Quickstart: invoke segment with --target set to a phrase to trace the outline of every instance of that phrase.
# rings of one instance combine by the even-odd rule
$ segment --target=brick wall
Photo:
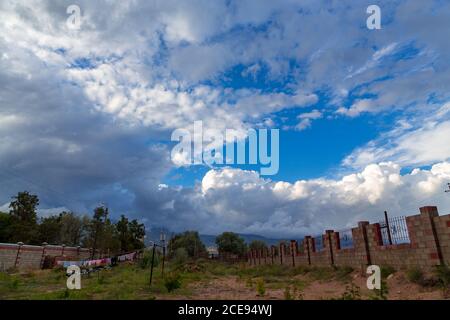
[[[56,257],[63,257],[80,260],[91,258],[91,250],[86,248],[59,246],[48,245],[42,246],[37,246],[17,244],[10,244],[0,243],[0,271],[3,271],[14,268],[23,269],[41,269],[45,256]]]
[[[328,229],[323,235],[323,248],[319,251],[316,247],[314,238],[307,236],[299,243],[293,239],[289,244],[284,243],[280,244],[277,253],[273,245],[265,254],[269,257],[264,259],[264,253],[258,252],[248,252],[248,263],[252,265],[276,263],[288,266],[310,265],[315,266],[350,266],[356,268],[363,268],[369,264],[382,265],[388,265],[398,269],[407,269],[414,266],[424,269],[429,269],[436,265],[443,264],[450,265],[450,215],[439,216],[437,207],[429,206],[420,208],[420,214],[406,217],[410,243],[406,243],[390,245],[383,245],[380,223],[371,224],[366,221],[359,222],[357,227],[352,228],[353,248],[341,248],[339,233]]]

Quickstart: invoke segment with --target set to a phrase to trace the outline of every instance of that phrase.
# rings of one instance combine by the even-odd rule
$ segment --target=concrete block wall
[[[56,246],[50,245],[37,246],[20,244],[12,244],[0,243],[0,271],[5,271],[14,268],[23,270],[26,269],[40,269],[42,266],[46,256],[66,258],[77,260],[90,259],[92,251],[89,249],[77,247]]]
[[[450,215],[439,216],[437,207],[429,206],[420,208],[420,214],[406,217],[406,221],[410,243],[406,243],[390,245],[383,245],[381,228],[378,223],[371,224],[366,221],[359,222],[357,227],[351,229],[353,240],[353,248],[341,248],[339,233],[328,229],[323,235],[323,249],[319,251],[316,247],[314,238],[306,236],[302,242],[300,251],[298,241],[292,240],[289,244],[281,243],[276,254],[273,246],[266,254],[270,256],[262,259],[264,253],[249,252],[248,263],[252,265],[269,264],[273,263],[291,266],[309,265],[314,266],[350,266],[354,268],[361,268],[373,264],[383,266],[389,265],[397,269],[407,269],[413,267],[418,267],[424,269],[431,269],[434,265],[445,264],[450,265]]]

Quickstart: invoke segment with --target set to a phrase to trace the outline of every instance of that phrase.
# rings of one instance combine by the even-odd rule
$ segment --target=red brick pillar
[[[280,263],[282,266],[283,262],[283,257],[285,253],[284,247],[284,243],[280,243],[279,248]]]
[[[274,264],[275,249],[275,246],[272,245],[271,248],[271,263]]]
[[[269,248],[265,247],[263,249],[264,262],[265,266],[267,263],[268,249]]]
[[[324,243],[327,254],[331,265],[334,265],[334,261],[333,242],[334,230],[326,230],[325,237],[325,243]]]
[[[311,265],[311,244],[312,240],[311,236],[305,236],[304,241],[304,248],[307,255],[308,265]]]
[[[359,221],[358,224],[357,232],[358,236],[355,242],[355,249],[357,249],[358,254],[360,257],[361,265],[365,266],[371,264],[371,260],[369,244],[369,240],[367,234],[367,227],[369,226],[369,222],[367,221]]]
[[[296,242],[295,240],[291,240],[290,245],[291,254],[292,260],[292,266],[295,267],[295,257],[297,254],[296,246]]]
[[[431,266],[443,264],[443,257],[439,240],[437,236],[436,229],[434,222],[435,217],[439,216],[437,207],[433,206],[420,207],[420,215],[412,216],[406,218],[411,242],[411,245],[417,247],[419,250],[423,250],[426,256],[425,260],[430,267]]]

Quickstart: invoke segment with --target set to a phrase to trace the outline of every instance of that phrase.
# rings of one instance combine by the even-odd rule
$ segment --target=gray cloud
[[[82,212],[89,210],[101,201],[107,202],[116,214],[124,212],[176,229],[193,228],[210,233],[231,229],[242,232],[295,234],[325,227],[327,222],[355,221],[366,215],[371,217],[388,205],[398,211],[412,202],[428,201],[410,188],[409,184],[437,192],[447,173],[445,164],[433,171],[399,177],[403,185],[396,185],[382,169],[395,175],[399,169],[394,164],[372,167],[370,163],[389,160],[404,165],[429,165],[448,160],[449,152],[440,142],[415,144],[410,141],[439,140],[448,132],[448,118],[438,116],[442,105],[448,98],[450,45],[448,39],[450,4],[442,1],[379,1],[383,14],[383,28],[379,32],[365,29],[366,8],[372,1],[324,1],[185,1],[125,1],[78,1],[83,13],[83,28],[77,32],[67,30],[65,9],[71,1],[37,1],[26,3],[5,0],[0,3],[0,187],[0,203],[5,203],[17,191],[27,189],[41,194],[43,208],[66,207]],[[172,168],[167,143],[172,129],[189,126],[194,120],[203,119],[207,127],[243,129],[269,119],[276,111],[313,105],[317,115],[301,118],[308,128],[318,116],[328,118],[395,111],[401,114],[399,123],[408,124],[403,130],[393,129],[350,155],[343,163],[364,172],[364,168],[381,172],[374,186],[380,191],[376,200],[354,194],[341,187],[348,183],[343,180],[299,181],[292,185],[265,181],[248,172],[224,171],[228,176],[213,171],[192,188],[161,188],[160,183]],[[285,84],[282,92],[269,92],[251,88],[227,88],[221,85],[225,72],[238,65],[250,71],[255,64],[267,80]],[[357,179],[352,187],[359,188],[366,181],[358,175],[346,179]],[[318,95],[326,95],[328,103],[317,106]],[[213,177],[215,188],[203,189]],[[436,201],[448,207],[448,202],[437,196]],[[393,199],[391,192],[402,195]]]

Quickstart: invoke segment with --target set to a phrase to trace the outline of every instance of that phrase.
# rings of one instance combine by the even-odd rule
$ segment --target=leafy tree
[[[127,218],[123,215],[121,215],[120,220],[117,222],[116,227],[120,244],[120,252],[124,252],[128,251],[129,245],[129,241],[131,240],[131,236],[129,230],[129,222]]]
[[[84,233],[89,223],[89,217],[80,217],[71,212],[63,212],[58,215],[54,215],[49,217],[41,218],[38,226],[39,238],[40,243],[45,242],[52,244],[65,244],[68,246],[76,246],[80,245]]]
[[[117,231],[116,225],[112,223],[110,219],[106,219],[101,232],[99,236],[98,243],[98,248],[102,253],[111,252],[118,252],[120,249],[120,243]]]
[[[267,248],[267,246],[265,242],[261,240],[254,240],[250,243],[249,248],[251,250],[255,250],[259,251],[259,250]]]
[[[37,196],[33,195],[26,191],[22,192],[19,192],[17,196],[14,196],[12,201],[9,206],[10,210],[11,222],[10,229],[11,233],[10,242],[16,242],[20,241],[26,243],[34,244],[38,242],[37,218],[36,209],[39,204],[39,200]]]
[[[108,208],[104,207],[105,206],[101,206],[94,209],[94,215],[88,227],[88,236],[86,240],[85,245],[93,249],[92,255],[92,259],[93,258],[97,249],[99,249],[99,245],[105,228],[105,224],[108,219],[108,215],[109,213]]]
[[[177,250],[177,249],[181,248],[185,249],[189,257],[198,257],[206,255],[207,253],[205,245],[202,242],[197,231],[188,231],[176,235],[170,239],[169,244],[170,251],[169,253],[172,257]]]
[[[9,214],[0,212],[0,242],[16,242],[20,241],[30,244],[40,244],[44,242],[52,244],[65,244],[69,246],[75,246],[80,245],[93,248],[93,252],[100,251],[104,253],[108,251],[115,252],[139,249],[144,247],[145,226],[136,220],[129,221],[123,214],[117,224],[111,223],[108,208],[102,206],[95,208],[93,218],[77,215],[72,212],[65,212],[55,215],[38,219],[36,211],[39,201],[37,196],[25,191],[14,197],[9,206],[10,210]]]
[[[7,213],[0,212],[0,242],[10,242],[11,236],[11,216]]]
[[[17,218],[22,222],[32,224],[36,224],[37,220],[36,208],[39,204],[39,198],[35,195],[31,195],[29,192],[25,191],[23,192],[19,192],[18,195],[13,197],[14,200],[9,205],[10,210],[10,214]]]
[[[81,245],[82,241],[85,236],[90,223],[89,217],[85,216],[78,216],[72,212],[63,212],[59,215],[61,216],[60,225],[61,223],[60,234],[60,241],[65,244],[69,246],[76,246]]]
[[[144,243],[143,241],[145,234],[145,225],[141,224],[136,220],[129,221],[123,214],[120,219],[117,223],[116,228],[118,233],[118,237],[120,244],[120,252],[126,252],[135,249],[140,249],[144,247]]]
[[[220,254],[227,253],[239,255],[245,255],[247,248],[244,240],[236,234],[232,232],[225,232],[220,235],[216,237],[216,243]]]
[[[133,249],[140,249],[144,247],[145,226],[144,224],[140,224],[137,220],[132,220],[129,224],[129,231],[131,235],[132,250]]]
[[[39,238],[39,242],[46,242],[50,244],[61,244],[61,215],[53,216],[42,218],[38,227]]]

